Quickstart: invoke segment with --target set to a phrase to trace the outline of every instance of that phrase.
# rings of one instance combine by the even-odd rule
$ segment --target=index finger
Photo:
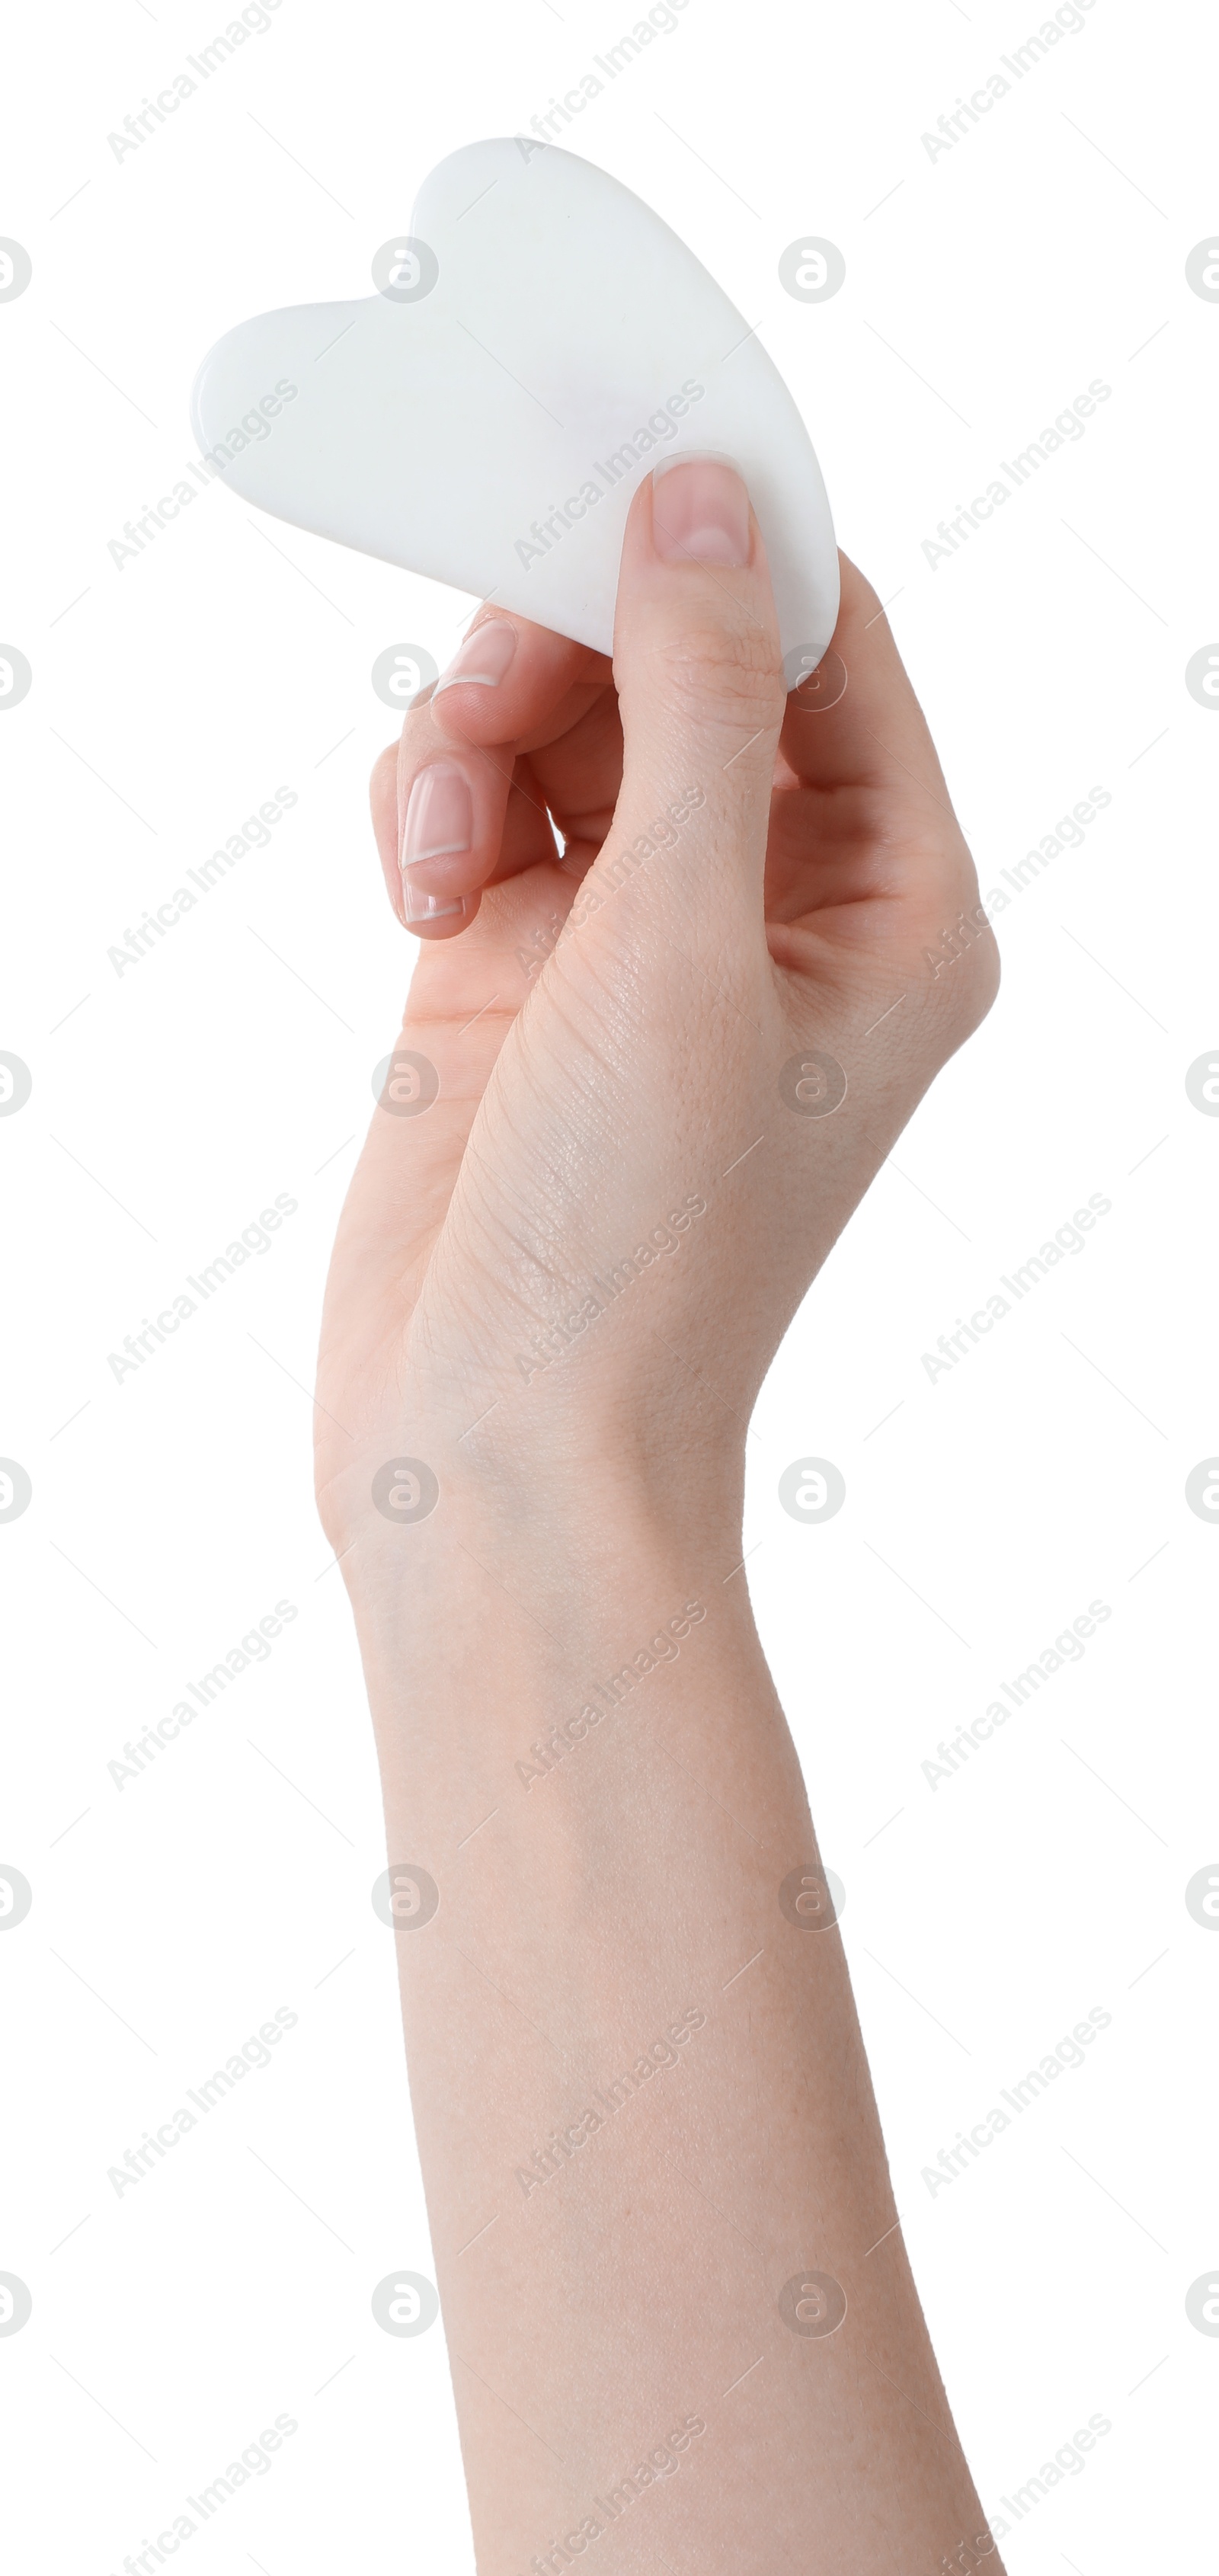
[[[612,677],[611,658],[487,602],[478,611],[456,654],[431,691],[425,705],[442,740],[466,742],[483,747],[512,744],[516,752],[532,750],[568,728]]]

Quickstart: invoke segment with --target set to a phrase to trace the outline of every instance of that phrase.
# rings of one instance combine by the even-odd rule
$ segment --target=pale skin
[[[382,1769],[390,1862],[426,1871],[440,1895],[430,1919],[397,1933],[408,2067],[481,2576],[523,2576],[532,2566],[686,2576],[920,2576],[999,2563],[956,2435],[906,2258],[838,1929],[793,1922],[778,1891],[817,1856],[803,1780],[752,1621],[740,1536],[746,1430],[760,1384],[799,1302],[924,1091],[989,1008],[999,976],[988,931],[937,974],[922,953],[977,902],[977,882],[927,729],[874,592],[845,559],[835,649],[849,676],[844,696],[819,715],[787,696],[763,542],[738,477],[710,461],[644,483],[628,519],[611,662],[490,604],[478,613],[460,673],[414,709],[373,774],[373,820],[392,907],[422,938],[398,1045],[436,1068],[439,1095],[418,1115],[378,1108],[340,1220],[322,1326],[317,1419],[319,1507],[353,1599]],[[430,1467],[440,1498],[424,1518],[395,1522],[371,1498],[378,1469],[403,1458]],[[780,1078],[812,1050],[846,1070],[847,1096],[824,1117],[790,1106]]]

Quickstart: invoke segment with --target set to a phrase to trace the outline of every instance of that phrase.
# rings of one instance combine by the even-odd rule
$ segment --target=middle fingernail
[[[403,826],[400,863],[403,870],[423,861],[468,852],[473,840],[473,805],[469,785],[461,770],[451,764],[433,763],[418,773],[412,785]]]

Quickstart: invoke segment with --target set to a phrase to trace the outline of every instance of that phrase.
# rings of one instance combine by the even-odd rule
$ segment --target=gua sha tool
[[[228,333],[204,359],[191,397],[194,434],[239,495],[277,517],[499,605],[609,654],[626,512],[640,481],[660,460],[684,453],[723,455],[744,475],[768,551],[789,690],[819,663],[835,626],[840,586],[833,526],[818,462],[794,400],[749,326],[691,252],[649,207],[600,169],[553,146],[509,139],[475,142],[444,159],[423,184],[407,234],[385,245],[372,267],[377,292],[362,301],[297,306],[258,316]]]

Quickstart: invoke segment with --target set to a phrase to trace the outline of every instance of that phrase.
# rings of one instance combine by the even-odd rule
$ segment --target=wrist
[[[642,1473],[638,1463],[584,1449],[517,1452],[477,1466],[442,1458],[440,1475],[430,1468],[438,1446],[413,1433],[412,1445],[359,1480],[384,1494],[390,1464],[400,1470],[384,1510],[369,1500],[346,1516],[345,1534],[335,1543],[358,1621],[391,1618],[399,1633],[413,1635],[446,1616],[489,1617],[495,1600],[520,1602],[561,1650],[580,1650],[608,1619],[620,1622],[624,1605],[637,1604],[646,1619],[649,1604],[729,1588],[742,1563],[740,1462],[723,1459],[680,1478]]]
[[[753,1621],[740,1543],[708,1515],[665,1525],[639,1497],[586,1489],[572,1511],[505,1508],[502,1491],[448,1492],[426,1523],[350,1552],[344,1560],[372,1712],[394,1860],[423,1865],[452,1906],[491,1869],[557,1868],[562,1886],[577,1855],[599,1870],[609,1848],[646,1860],[654,1829],[637,1808],[641,1773],[654,1781],[644,1807],[697,1794],[728,1815],[747,1790],[755,1813],[747,1848],[768,1886],[809,1850],[803,1785]],[[466,1871],[466,1843],[479,1868]]]
[[[590,1440],[586,1426],[565,1440],[457,1458],[417,1419],[397,1463],[413,1456],[416,1472],[390,1491],[417,1494],[429,1452],[440,1459],[434,1502],[419,1518],[396,1521],[369,1503],[335,1543],[352,1603],[377,1730],[463,1731],[468,1721],[515,1760],[545,1724],[578,1722],[583,1711],[615,1708],[652,1674],[730,1645],[733,1657],[758,1653],[742,1559],[740,1532],[741,1461],[716,1452],[673,1480]],[[367,1497],[375,1475],[367,1460],[351,1481]]]
[[[620,1582],[633,1565],[699,1562],[725,1576],[739,1563],[744,1484],[744,1426],[715,1395],[687,1394],[679,1433],[669,1410],[642,1412],[633,1403],[572,1401],[566,1388],[552,1383],[526,1403],[497,1400],[478,1412],[476,1399],[443,1404],[408,1381],[386,1422],[350,1448],[321,1498],[325,1524],[350,1580],[364,1590],[437,1585],[470,1549],[528,1572],[560,1595]]]

